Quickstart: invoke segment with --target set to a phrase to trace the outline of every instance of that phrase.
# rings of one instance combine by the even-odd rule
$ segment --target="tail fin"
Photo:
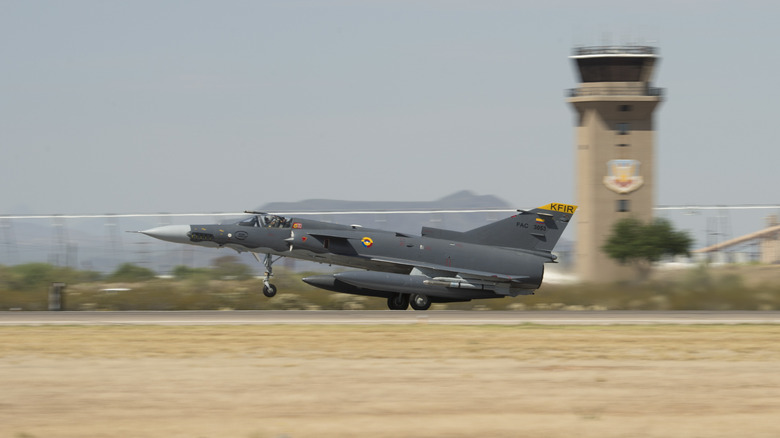
[[[428,236],[462,241],[487,245],[515,248],[549,253],[552,251],[576,210],[578,206],[556,203],[553,203],[527,211],[520,211],[514,216],[468,231],[461,233],[424,227],[422,234]]]

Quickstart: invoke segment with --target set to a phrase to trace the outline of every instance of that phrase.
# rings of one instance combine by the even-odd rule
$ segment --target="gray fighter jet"
[[[364,269],[304,278],[304,282],[323,289],[343,293],[386,298],[388,307],[393,310],[405,310],[409,305],[416,310],[427,310],[433,302],[458,302],[476,299],[511,297],[530,294],[542,284],[545,263],[556,262],[552,250],[578,207],[571,205],[552,203],[529,211],[520,210],[511,217],[465,232],[423,227],[420,236],[356,226],[341,225],[306,219],[290,218],[259,212],[245,212],[252,215],[236,223],[212,225],[170,225],[139,232],[166,241],[216,248],[227,247],[240,252],[250,252],[260,261],[258,254],[264,254],[265,275],[263,293],[270,298],[276,294],[276,287],[270,283],[273,263],[282,257],[287,257]]]

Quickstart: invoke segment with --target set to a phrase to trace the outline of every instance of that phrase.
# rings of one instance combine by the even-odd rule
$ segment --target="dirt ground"
[[[477,327],[416,325],[410,326],[246,326],[172,327],[164,326],[0,327],[0,437],[190,437],[463,437],[486,436],[513,437],[780,437],[780,326],[655,326],[559,327],[551,326]]]

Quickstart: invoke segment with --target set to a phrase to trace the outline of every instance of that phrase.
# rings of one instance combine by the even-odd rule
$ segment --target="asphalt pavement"
[[[76,312],[62,311],[38,312],[16,311],[0,312],[0,326],[43,325],[165,325],[175,326],[196,325],[399,325],[410,324],[471,325],[517,325],[528,324],[551,325],[646,325],[663,324],[682,325],[707,324],[780,324],[780,311],[728,311],[724,312],[704,311],[424,311],[381,311],[122,311]]]

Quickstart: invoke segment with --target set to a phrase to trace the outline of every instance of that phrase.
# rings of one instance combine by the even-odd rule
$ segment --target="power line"
[[[667,206],[658,206],[653,209],[655,210],[742,210],[765,209],[780,209],[780,205],[762,204],[746,204],[744,205],[689,205]]]
[[[101,218],[147,218],[170,217],[240,217],[248,215],[243,212],[213,212],[211,213],[138,213],[116,214],[54,215],[0,215],[0,219],[78,219]],[[517,212],[517,209],[443,209],[437,210],[361,210],[339,211],[301,211],[279,212],[269,212],[269,214],[282,215],[349,215],[372,214],[433,214],[440,213],[444,214],[465,213],[510,213]],[[684,210],[744,210],[767,209],[780,209],[780,204],[746,204],[744,205],[661,205],[653,208],[657,211]]]

